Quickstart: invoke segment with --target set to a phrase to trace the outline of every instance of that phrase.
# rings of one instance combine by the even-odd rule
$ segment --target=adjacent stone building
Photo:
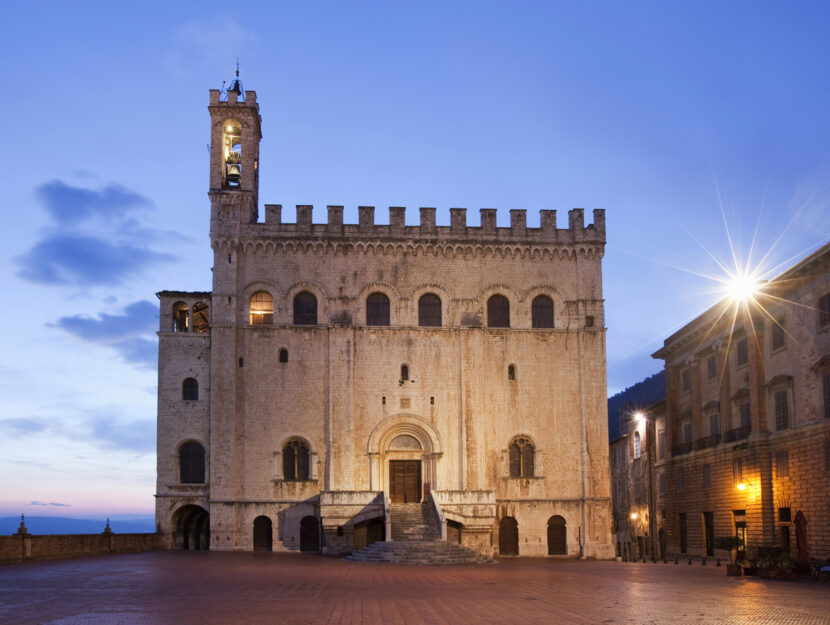
[[[435,208],[421,208],[419,225],[406,224],[404,207],[389,208],[389,224],[376,224],[373,207],[359,206],[359,224],[344,224],[342,206],[329,206],[327,223],[312,223],[312,206],[297,206],[295,223],[282,222],[281,206],[265,204],[264,221],[259,220],[258,186],[261,121],[256,95],[235,82],[227,92],[210,91],[210,236],[214,257],[211,292],[160,291],[157,520],[172,547],[226,550],[300,550],[345,553],[390,536],[390,510],[404,504],[425,503],[432,511],[441,536],[492,555],[612,557],[606,406],[605,341],[601,270],[605,241],[605,211],[593,211],[593,224],[585,226],[582,208],[569,211],[567,229],[557,229],[556,211],[542,211],[539,228],[527,227],[525,210],[511,210],[511,227],[497,227],[495,209],[481,209],[479,226],[468,226],[465,209],[452,208],[450,226],[437,225]]]
[[[665,433],[669,462],[654,468],[659,480],[665,480],[665,498],[658,506],[670,552],[706,556],[727,556],[714,550],[716,537],[737,535],[746,542],[740,557],[760,546],[777,546],[794,557],[807,553],[813,559],[830,558],[830,321],[830,245],[826,245],[778,277],[762,285],[755,302],[733,314],[732,301],[721,302],[668,338],[654,357],[664,360],[667,389]]]

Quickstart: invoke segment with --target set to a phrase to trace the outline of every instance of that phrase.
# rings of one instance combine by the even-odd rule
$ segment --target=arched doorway
[[[394,503],[414,503],[422,501],[425,492],[441,487],[436,481],[437,473],[437,463],[441,455],[440,442],[436,431],[430,423],[414,415],[402,414],[388,417],[378,424],[372,431],[367,442],[367,452],[370,459],[369,490],[383,490]]]
[[[564,518],[558,515],[554,515],[548,520],[547,531],[548,555],[567,555],[567,544],[566,523]]]
[[[272,522],[270,518],[266,516],[259,516],[254,519],[253,526],[253,547],[254,551],[272,551]]]
[[[184,550],[209,550],[209,513],[202,507],[195,505],[186,505],[176,511],[173,518],[174,534],[174,548]]]
[[[306,516],[301,520],[300,527],[300,550],[303,552],[320,552],[320,538],[319,523],[317,518],[313,516]]]
[[[515,556],[519,555],[519,551],[518,524],[515,518],[511,517],[503,517],[499,523],[499,554],[504,555]]]

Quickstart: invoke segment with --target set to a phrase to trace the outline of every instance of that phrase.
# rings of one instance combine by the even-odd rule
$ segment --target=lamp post
[[[646,459],[648,466],[647,501],[649,538],[651,545],[651,554],[652,560],[656,560],[655,551],[655,533],[656,522],[653,497],[653,475],[652,436],[650,430],[650,424],[651,420],[643,410],[635,412],[633,416],[636,422],[644,424]]]

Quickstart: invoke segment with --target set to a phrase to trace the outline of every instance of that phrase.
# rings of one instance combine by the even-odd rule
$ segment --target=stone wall
[[[45,535],[19,534],[8,536],[0,536],[0,562],[7,563],[86,556],[92,556],[113,553],[138,552],[164,549],[163,535],[159,533],[133,533],[127,534],[103,533],[95,534]]]

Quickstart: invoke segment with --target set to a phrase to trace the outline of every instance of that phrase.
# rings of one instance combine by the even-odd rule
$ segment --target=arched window
[[[512,381],[516,380],[516,369],[515,365],[511,364],[510,363],[507,370],[507,374],[508,380]]]
[[[200,484],[205,482],[205,451],[202,445],[196,442],[187,442],[182,445],[179,451],[180,473],[180,479],[181,483],[185,484],[189,483]]]
[[[384,293],[376,292],[369,295],[366,301],[366,324],[369,326],[390,326],[390,302],[388,297]]]
[[[288,352],[285,348],[281,348],[279,351],[279,362],[282,363],[287,363],[288,361]]]
[[[183,302],[176,302],[173,307],[173,332],[187,332],[189,328],[189,308],[187,304]]]
[[[203,302],[197,302],[192,309],[192,323],[193,331],[197,333],[207,333],[209,329],[209,312],[208,305]]]
[[[488,327],[501,328],[510,328],[510,307],[509,300],[504,296],[499,294],[495,294],[488,299],[487,306],[487,323]]]
[[[409,372],[408,365],[402,363],[401,368],[401,375],[400,380],[403,381],[409,380]]]
[[[440,297],[432,293],[426,293],[419,298],[418,306],[419,318],[419,326],[426,327],[442,327],[442,305]]]
[[[283,480],[308,480],[310,476],[310,457],[308,445],[302,439],[290,439],[283,449]]]
[[[226,120],[224,124],[223,147],[224,171],[224,178],[225,186],[233,188],[238,188],[241,182],[242,164],[242,141],[241,136],[242,132],[241,125],[237,120]]]
[[[532,328],[554,328],[554,307],[552,299],[545,295],[539,295],[532,300]]]
[[[527,437],[517,437],[512,441],[509,450],[510,477],[533,477],[534,473],[534,460],[535,450],[532,442]]]
[[[307,291],[299,292],[295,297],[293,305],[294,325],[317,325],[317,298],[311,293]]]
[[[641,438],[639,432],[635,432],[634,437],[634,458],[641,458]]]
[[[194,401],[198,400],[198,381],[193,378],[186,378],[182,384],[182,400],[187,401]]]
[[[273,312],[274,308],[273,301],[273,297],[268,293],[264,291],[258,291],[252,295],[249,302],[250,325],[269,325],[273,323]]]

